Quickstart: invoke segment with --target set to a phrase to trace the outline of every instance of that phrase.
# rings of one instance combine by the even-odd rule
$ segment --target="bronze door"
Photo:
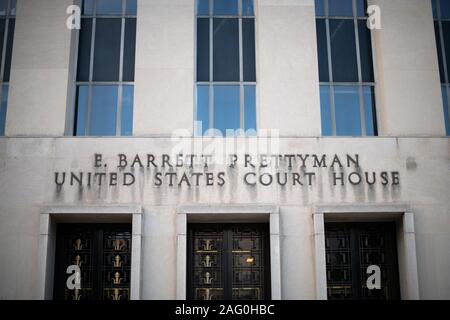
[[[327,287],[328,299],[357,299],[384,300],[399,299],[398,268],[395,229],[395,223],[325,223],[325,235],[327,274]],[[367,289],[367,279],[373,272],[367,273],[368,267],[374,265],[380,267],[381,289]]]
[[[57,224],[57,235],[54,290],[54,298],[60,300],[129,300],[130,292],[131,248],[131,226],[127,224]],[[67,281],[72,273],[67,273],[68,266],[76,266],[80,268],[81,288],[68,288]]]
[[[268,226],[264,224],[243,224],[239,225],[225,224],[193,224],[188,226],[189,233],[188,262],[188,299],[197,300],[221,300],[225,299],[242,300],[259,300],[270,299],[270,275],[269,271],[270,251],[268,236]]]

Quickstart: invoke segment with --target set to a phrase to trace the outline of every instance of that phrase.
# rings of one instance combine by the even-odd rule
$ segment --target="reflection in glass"
[[[239,86],[215,85],[214,88],[214,127],[222,132],[223,135],[226,135],[226,130],[231,129],[235,130],[240,128],[240,93]]]
[[[353,20],[334,19],[330,19],[331,55],[332,61],[333,81],[338,82],[358,82],[357,60],[356,53],[355,29]]]
[[[353,16],[353,7],[352,0],[328,0],[328,9],[329,11],[328,16],[345,17],[349,17]]]
[[[333,135],[332,128],[332,120],[330,104],[330,86],[328,85],[321,85],[320,88],[320,92],[321,114],[322,136],[331,136]]]
[[[209,56],[210,58],[209,49],[209,18],[198,18],[197,21],[197,81],[209,81],[209,63],[210,65]]]
[[[97,0],[97,8],[96,6],[97,15],[120,15],[122,12],[122,0]]]
[[[134,90],[134,85],[123,85],[122,107],[121,128],[121,136],[132,136],[133,132],[133,112]]]
[[[98,85],[92,87],[92,106],[90,126],[90,135],[95,136],[114,136],[116,133],[116,116],[118,92],[118,86]]]
[[[75,136],[86,136],[86,124],[88,104],[88,94],[89,86],[77,86],[77,94],[76,113]]]
[[[243,9],[242,15],[245,16],[254,16],[254,1],[252,0],[242,0],[242,11]]]
[[[79,34],[78,54],[77,69],[77,81],[89,81],[90,60],[91,50],[92,23],[92,19],[81,19],[81,30]]]
[[[238,19],[220,18],[214,18],[213,21],[214,26],[213,55],[213,59],[214,81],[239,81],[239,28]]]
[[[206,16],[210,15],[209,14],[209,0],[196,0],[197,2],[197,15]]]
[[[126,0],[126,12],[125,10],[126,15],[136,15],[137,13],[137,0]]]
[[[328,55],[327,46],[326,27],[324,19],[316,19],[317,41],[318,60],[319,66],[319,80],[322,82],[329,82],[329,76]]]
[[[119,81],[120,50],[121,32],[121,18],[101,18],[96,20],[96,28],[94,58],[94,66],[93,77],[94,81]]]
[[[5,133],[5,127],[7,110],[8,92],[8,85],[2,85],[1,90],[1,94],[0,113],[0,136],[3,136]]]
[[[449,136],[450,136],[450,114],[448,98],[446,87],[447,86],[442,86],[442,92],[444,111],[444,118],[446,130],[446,135]]]
[[[243,44],[243,71],[244,81],[256,81],[255,47],[255,30],[254,19],[242,19]]]
[[[372,86],[363,86],[364,105],[365,109],[365,117],[366,135],[368,136],[372,136],[376,135],[376,123],[375,106],[375,102],[374,87]]]
[[[245,131],[252,130],[254,131],[253,134],[256,134],[256,127],[257,129],[256,122],[256,85],[244,85],[244,120],[245,124],[244,125]],[[247,132],[251,135],[253,132]]]
[[[361,64],[362,82],[373,82],[374,80],[372,53],[371,37],[370,30],[367,28],[365,20],[358,20],[360,54]]]
[[[214,0],[214,15],[225,15],[227,16],[232,15],[237,16],[238,14],[238,0]]]
[[[125,30],[124,45],[123,68],[123,81],[134,81],[135,65],[135,54],[136,32],[136,18],[128,18],[125,22]]]
[[[196,135],[200,136],[204,134],[210,128],[209,119],[209,86],[205,85],[198,85],[197,88],[197,113],[196,120],[201,123],[197,124],[202,126],[200,127],[196,128]]]
[[[318,16],[325,16],[324,4],[324,0],[315,0],[315,15]]]
[[[336,85],[334,88],[335,110],[336,124],[336,134],[339,136],[361,136],[361,122],[359,100],[359,91],[358,86],[345,85]]]

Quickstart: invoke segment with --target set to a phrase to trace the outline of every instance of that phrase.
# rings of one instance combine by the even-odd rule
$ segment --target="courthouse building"
[[[450,94],[450,0],[12,0],[0,0],[0,284],[0,299],[130,300],[137,299],[450,299],[450,125],[448,101]]]

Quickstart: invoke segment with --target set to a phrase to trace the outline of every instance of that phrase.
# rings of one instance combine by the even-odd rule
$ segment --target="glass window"
[[[244,81],[249,81],[254,82],[256,81],[255,58],[255,32],[254,19],[245,18],[247,19],[242,19],[243,45],[243,73]]]
[[[209,6],[210,0],[197,0],[197,15],[202,16],[202,15],[209,16]]]
[[[134,81],[135,67],[135,54],[136,32],[136,19],[130,18],[131,19],[126,19],[125,26],[124,46],[123,69],[123,81]]]
[[[439,71],[442,87],[442,95],[444,116],[444,120],[446,131],[446,135],[450,136],[449,104],[448,100],[449,96],[449,92],[450,79],[449,75],[450,57],[450,1],[437,0],[433,1],[432,0],[435,32],[436,45],[438,56]]]
[[[316,16],[325,16],[324,1],[325,0],[315,0],[315,12]]]
[[[320,88],[320,92],[321,114],[322,136],[331,136],[333,135],[332,124],[332,119],[330,101],[330,86],[328,85],[321,85]]]
[[[219,16],[234,16],[238,15],[238,0],[214,0],[214,15]]]
[[[77,91],[75,107],[76,112],[74,124],[74,135],[103,136],[132,135],[133,125],[134,78],[135,70],[136,15],[137,0],[84,0],[83,5],[83,14],[78,46],[77,69]]]
[[[121,136],[132,136],[133,130],[133,115],[134,93],[134,86],[130,85],[123,86],[122,110],[122,114],[121,123],[122,121],[121,130]]]
[[[95,47],[94,48],[94,62],[93,81],[119,81],[120,52],[121,48],[121,27],[122,23],[121,19],[99,18],[96,22]]]
[[[239,81],[239,24],[238,19],[222,18],[214,18],[213,22],[214,26],[213,52],[213,59],[214,81]]]
[[[244,120],[245,124],[244,127],[246,131],[255,130],[256,128],[256,86],[252,85],[245,85],[244,88]]]
[[[197,128],[196,135],[201,135],[205,134],[210,127],[209,123],[210,121],[209,106],[209,93],[210,87],[206,85],[198,85],[197,88]]]
[[[137,15],[137,0],[127,0],[126,3],[126,15]]]
[[[360,114],[359,91],[358,86],[348,86],[336,85],[334,88],[335,112],[336,120],[336,134],[339,136],[361,136],[361,119]]]
[[[209,81],[209,77],[210,53],[209,46],[210,48],[209,38],[210,40],[209,33],[209,19],[205,18],[198,18],[197,21],[197,81]]]
[[[5,132],[7,110],[8,94],[12,55],[15,26],[15,13],[16,1],[8,0],[0,0],[0,74],[0,136],[4,136]]]
[[[92,108],[90,118],[90,135],[97,136],[116,136],[116,121],[118,90],[117,86],[100,85],[92,86]]]
[[[222,135],[226,135],[226,130],[228,129],[235,130],[240,128],[240,90],[239,86],[223,85],[214,85],[214,127],[222,132]]]
[[[323,136],[372,136],[377,135],[375,102],[374,95],[374,76],[371,37],[370,31],[366,26],[367,18],[364,11],[368,3],[364,0],[322,0],[316,2],[316,22],[321,106],[322,132]]]
[[[254,2],[250,0],[213,0],[207,1],[197,0],[197,64],[196,71],[197,75],[196,118],[195,135],[209,134],[215,131],[207,129],[215,129],[222,134],[226,134],[227,129],[235,130],[240,129],[251,129],[256,130],[256,76],[255,53],[255,33]]]
[[[1,88],[1,93],[0,112],[0,136],[4,135],[5,131],[6,115],[7,108],[8,94],[8,85],[2,85]]]
[[[97,0],[96,9],[96,14],[99,15],[120,15],[122,12],[122,0]]]
[[[329,19],[330,31],[331,53],[332,62],[333,81],[340,82],[358,82],[358,72],[356,51],[355,32],[353,20],[349,20]]]
[[[317,39],[318,54],[319,66],[319,78],[321,82],[328,82],[329,80],[328,54],[327,43],[326,27],[324,19],[316,19]]]
[[[328,15],[331,16],[341,17],[348,16],[350,17],[353,16],[353,5],[352,0],[328,0]]]

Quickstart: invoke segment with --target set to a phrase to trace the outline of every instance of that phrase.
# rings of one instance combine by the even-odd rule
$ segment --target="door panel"
[[[245,224],[241,225],[223,224],[197,224],[188,226],[189,231],[188,264],[188,298],[198,300],[215,300],[230,299],[261,300],[270,298],[269,252],[268,231],[267,225],[261,224]]]

